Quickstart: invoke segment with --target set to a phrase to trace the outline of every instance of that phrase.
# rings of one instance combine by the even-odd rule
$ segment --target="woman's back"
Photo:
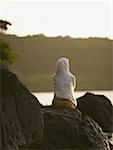
[[[60,58],[58,61],[57,65],[57,69],[56,73],[53,78],[54,82],[54,88],[55,98],[58,99],[66,99],[71,101],[76,104],[75,94],[74,91],[76,84],[74,75],[69,71],[69,60],[66,58]]]

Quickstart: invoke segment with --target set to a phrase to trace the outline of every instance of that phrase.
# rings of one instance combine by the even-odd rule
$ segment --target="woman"
[[[60,58],[57,63],[57,68],[56,73],[53,78],[54,84],[54,94],[53,105],[61,107],[64,107],[75,108],[77,104],[75,97],[74,92],[76,85],[75,77],[74,76],[69,70],[69,60],[66,58]]]

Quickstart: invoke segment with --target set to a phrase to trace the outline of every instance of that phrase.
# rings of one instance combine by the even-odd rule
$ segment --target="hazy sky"
[[[0,0],[0,18],[6,20],[11,21],[12,25],[8,30],[7,32],[10,33],[20,36],[30,35],[43,33],[47,36],[56,36],[61,35],[63,36],[68,35],[74,37],[105,37],[112,38],[113,40],[113,28],[112,30],[113,22],[113,7],[112,0],[92,0],[88,1],[84,0],[78,0],[68,1],[60,0],[54,1],[56,0],[49,1],[45,0],[45,1],[41,0],[41,1],[37,0],[33,1],[34,0],[29,1],[25,0]]]

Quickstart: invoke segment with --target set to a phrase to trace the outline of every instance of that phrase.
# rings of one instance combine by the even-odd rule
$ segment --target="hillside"
[[[9,43],[14,50],[18,53],[19,57],[11,67],[11,69],[20,79],[31,91],[51,91],[53,90],[52,81],[52,76],[55,71],[56,67],[56,62],[58,58],[64,56],[70,59],[71,63],[71,72],[76,76],[77,80],[77,90],[109,90],[113,89],[112,78],[112,72],[113,66],[112,68],[113,46],[113,41],[106,38],[104,39],[98,38],[80,39],[82,38],[76,39],[74,39],[67,36],[68,37],[46,37],[42,34],[40,35],[29,36],[23,37],[18,37],[14,35],[0,35],[2,39],[3,39]]]

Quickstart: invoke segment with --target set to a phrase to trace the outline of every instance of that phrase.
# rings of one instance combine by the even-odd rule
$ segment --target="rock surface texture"
[[[0,78],[1,84],[0,82],[1,87],[0,94],[0,101],[1,107],[0,112],[1,132],[1,146],[0,144],[1,150],[17,150],[21,147],[25,145],[27,145],[27,146],[32,143],[40,143],[41,140],[43,135],[42,134],[42,119],[40,111],[41,106],[37,100],[21,83],[16,76],[16,75],[6,70],[2,70],[4,69],[0,70]]]
[[[105,96],[101,95],[95,95],[91,93],[86,93],[85,95],[77,99],[78,106],[77,107],[82,113],[83,115],[87,115],[89,116],[99,124],[104,132],[107,132],[112,133],[113,131],[113,107],[109,99],[108,100]]]
[[[106,138],[103,133],[99,125],[88,116],[82,116],[81,112],[78,109],[62,108],[52,106],[48,107],[42,107],[36,98],[27,90],[25,86],[23,86],[16,76],[16,75],[12,73],[7,70],[2,69],[0,72],[0,78],[1,84],[0,82],[1,87],[0,92],[0,129],[1,127],[0,134],[0,150],[110,150],[109,145]],[[102,109],[104,108],[100,108],[100,110]]]
[[[70,149],[77,150],[81,150],[79,149],[86,150],[107,150],[109,149],[109,145],[105,138],[101,129],[97,123],[90,118],[91,117],[85,116],[83,119],[79,110],[75,109],[52,107],[51,107],[43,110],[44,122],[45,127],[44,130],[44,136],[42,144],[43,148],[43,149],[62,150],[72,150]]]

